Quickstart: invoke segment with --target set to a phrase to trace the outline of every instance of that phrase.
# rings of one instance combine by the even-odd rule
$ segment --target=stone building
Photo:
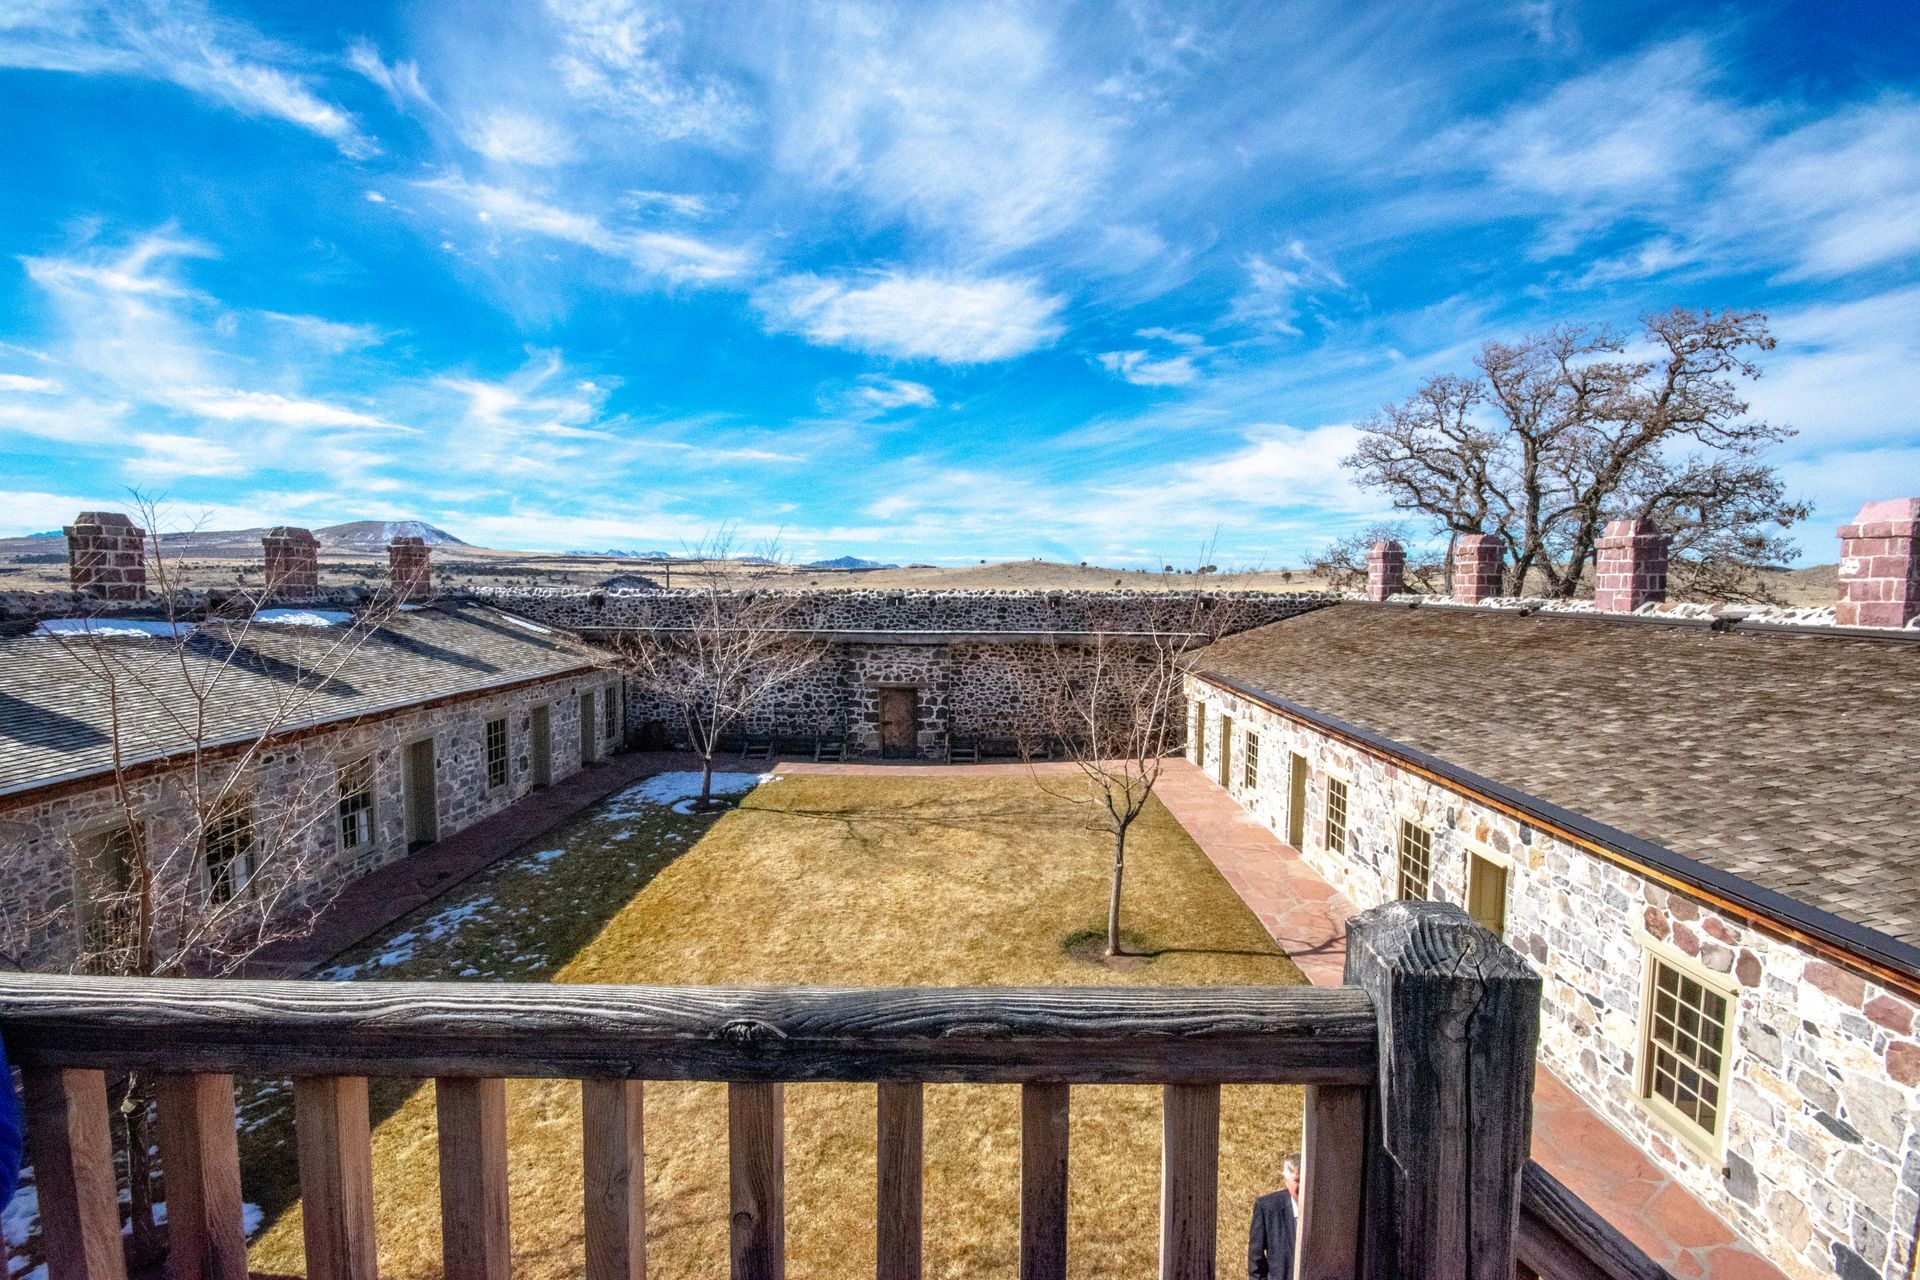
[[[8,877],[1,909],[33,924],[35,959],[59,963],[86,924],[88,876],[125,859],[131,823],[152,850],[189,846],[203,827],[199,887],[216,898],[241,892],[269,836],[305,869],[288,908],[488,816],[623,744],[621,689],[576,637],[475,602],[417,603],[369,614],[308,603],[281,603],[246,614],[155,617],[138,561],[91,545],[105,535],[137,543],[131,522],[90,513],[75,523],[74,587],[122,602],[111,611],[17,622],[0,635],[0,851]],[[274,529],[266,539],[276,578],[297,596],[319,594],[310,561],[316,544],[304,530]],[[188,797],[196,768],[201,779],[239,780],[214,823]],[[419,547],[398,554],[410,568],[409,593],[422,595],[427,571]],[[99,573],[111,573],[108,593],[95,592]]]
[[[1190,679],[1190,757],[1360,909],[1394,898],[1438,898],[1463,905],[1535,964],[1544,978],[1542,1064],[1790,1275],[1908,1280],[1920,1230],[1920,682],[1920,630],[1790,626],[1659,614],[1666,543],[1650,526],[1618,521],[1601,545],[1602,607],[1585,613],[1480,607],[1489,577],[1482,546],[1463,546],[1455,603],[1398,599],[1397,560],[1386,547],[1373,558],[1372,602],[1346,602],[1222,640],[1195,656]],[[1846,529],[1841,591],[1890,628],[1915,619],[1916,504],[1876,504]]]

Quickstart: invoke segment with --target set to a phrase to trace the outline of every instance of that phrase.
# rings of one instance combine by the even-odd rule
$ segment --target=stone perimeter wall
[[[1188,694],[1205,711],[1198,740],[1188,751],[1217,780],[1223,714],[1233,721],[1229,791],[1253,816],[1287,838],[1291,755],[1303,755],[1309,771],[1302,857],[1362,910],[1398,895],[1398,820],[1407,816],[1433,831],[1431,897],[1466,905],[1470,852],[1508,868],[1504,938],[1533,962],[1543,978],[1542,1062],[1634,1143],[1793,1277],[1908,1280],[1920,1203],[1920,1004],[1455,792],[1200,679],[1189,679]],[[1637,1069],[1648,946],[1668,946],[1719,976],[1735,993],[1722,1149],[1701,1152],[1640,1101]],[[1336,856],[1325,847],[1326,780],[1332,775],[1349,781],[1348,851]],[[1249,786],[1243,768],[1248,733],[1259,735],[1257,775]]]
[[[606,676],[581,674],[316,732],[262,753],[248,794],[297,808],[294,843],[318,870],[302,896],[306,901],[323,900],[358,876],[407,857],[402,752],[406,745],[430,737],[435,741],[437,832],[442,838],[502,810],[533,790],[532,710],[536,705],[549,705],[552,779],[561,780],[581,767],[580,694],[593,692],[595,713],[590,747],[595,759],[621,746],[603,737],[603,699],[613,682]],[[0,799],[0,846],[8,903],[34,919],[73,901],[75,844],[114,828],[119,819],[116,790],[105,783],[42,800],[29,795]],[[178,816],[185,807],[186,779],[179,771],[161,771],[133,782],[136,808],[158,850],[179,849],[191,827]],[[368,847],[348,853],[339,849],[336,818],[338,770],[371,753],[374,759],[374,838]],[[508,720],[508,783],[489,788],[485,760],[485,723],[503,717]],[[71,954],[74,914],[60,910],[55,928],[37,941],[35,959],[62,965]]]
[[[1193,625],[1194,597],[1176,593],[1035,591],[1031,592],[900,591],[796,591],[790,627],[830,634],[822,658],[748,715],[742,733],[800,740],[845,734],[852,755],[880,754],[880,690],[905,687],[916,692],[913,755],[939,759],[954,738],[1002,740],[1045,737],[1044,690],[1087,647],[1075,634],[1183,630]],[[481,598],[525,617],[588,634],[685,627],[699,596],[688,592],[516,590],[485,592]],[[1337,597],[1310,593],[1218,592],[1200,596],[1202,624],[1210,633],[1232,634],[1322,607]],[[672,741],[684,744],[687,736],[669,702],[635,686],[628,697],[628,728],[644,741],[655,721]],[[1065,633],[1059,647],[1032,633]]]

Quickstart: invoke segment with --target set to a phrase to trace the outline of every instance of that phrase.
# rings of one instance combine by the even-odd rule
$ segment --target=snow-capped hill
[[[466,542],[426,522],[417,520],[395,520],[391,521],[355,521],[314,530],[315,536],[323,547],[362,551],[380,551],[396,537],[420,537],[428,546],[467,546]]]
[[[899,566],[847,555],[832,559],[809,563],[804,567],[820,569],[864,570],[892,569]]]

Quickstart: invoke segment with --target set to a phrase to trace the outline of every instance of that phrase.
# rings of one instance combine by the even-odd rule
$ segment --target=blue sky
[[[165,495],[175,519],[224,526],[418,516],[490,546],[677,548],[725,522],[807,558],[849,553],[942,563],[1031,556],[1141,565],[1188,561],[1217,527],[1222,563],[1279,565],[1384,513],[1339,468],[1358,418],[1437,371],[1465,371],[1479,342],[1570,319],[1618,323],[1673,304],[1764,308],[1780,341],[1752,395],[1755,411],[1801,432],[1775,456],[1816,512],[1804,539],[1811,561],[1833,558],[1832,528],[1868,499],[1920,493],[1920,27],[1909,4],[1583,4],[649,5],[636,0],[537,0],[492,6],[9,0],[0,15],[0,534],[45,529],[138,487]]]

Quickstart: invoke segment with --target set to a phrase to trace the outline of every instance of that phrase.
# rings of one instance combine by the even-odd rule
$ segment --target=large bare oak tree
[[[1807,504],[1788,498],[1779,474],[1759,456],[1793,430],[1751,417],[1738,382],[1760,376],[1756,357],[1776,345],[1758,312],[1674,309],[1645,317],[1637,341],[1608,328],[1566,325],[1512,343],[1488,342],[1475,359],[1477,374],[1431,376],[1413,395],[1361,423],[1361,443],[1345,461],[1362,486],[1383,492],[1397,509],[1426,516],[1441,534],[1493,533],[1503,545],[1508,591],[1571,597],[1591,569],[1597,541],[1609,519],[1645,516],[1671,535],[1675,594],[1764,597],[1757,570],[1797,555],[1785,531],[1808,514]]]

